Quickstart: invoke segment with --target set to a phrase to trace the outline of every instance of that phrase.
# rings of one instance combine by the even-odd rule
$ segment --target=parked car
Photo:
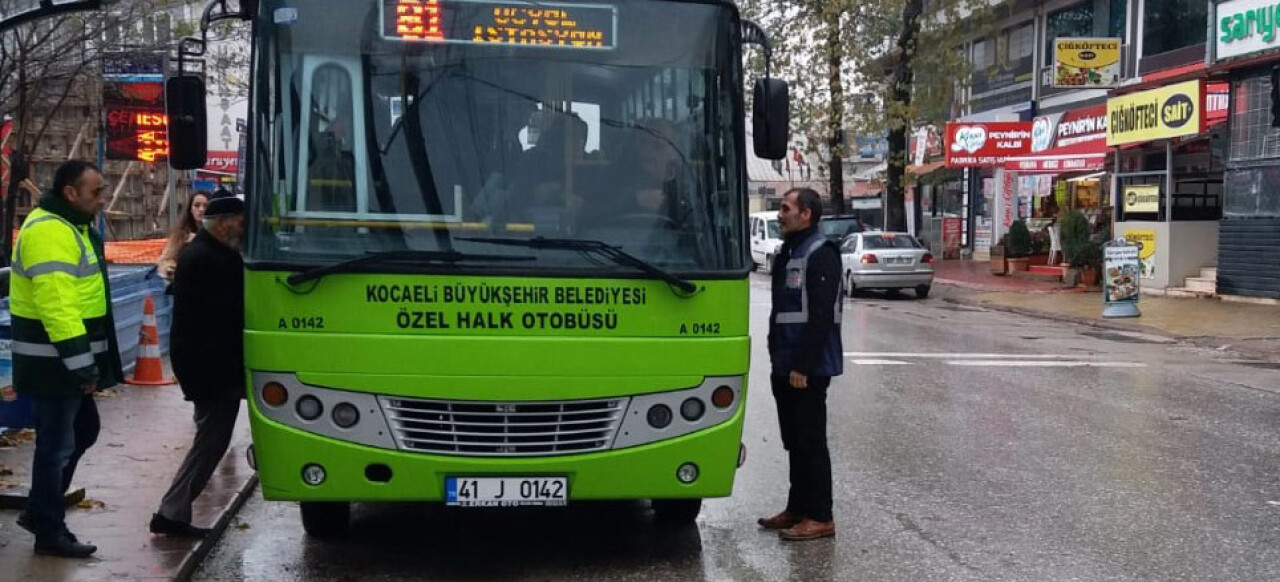
[[[846,292],[851,296],[856,289],[881,289],[890,290],[913,289],[918,298],[926,298],[930,291],[934,275],[934,258],[920,241],[908,233],[869,231],[848,235],[841,244],[841,253]]]
[[[824,216],[820,219],[819,228],[824,235],[833,242],[839,244],[849,235],[867,230],[866,225],[858,215],[837,215],[835,216]]]
[[[750,250],[753,269],[763,268],[767,272],[771,271],[774,257],[782,245],[782,238],[776,212],[758,212],[750,215],[750,235],[751,239]]]

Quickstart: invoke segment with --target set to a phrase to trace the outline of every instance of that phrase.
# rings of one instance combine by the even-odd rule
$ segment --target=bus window
[[[310,117],[309,129],[308,174],[306,211],[320,211],[355,212],[356,202],[353,108],[350,77],[346,70],[331,64],[319,66],[313,73],[309,97]]]

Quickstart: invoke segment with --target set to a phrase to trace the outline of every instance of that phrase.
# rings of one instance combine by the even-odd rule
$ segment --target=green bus
[[[243,2],[236,14],[216,0],[206,7],[202,29],[223,18],[249,19],[252,29],[251,100],[243,186],[248,204],[246,259],[246,361],[254,463],[265,499],[298,501],[308,534],[334,538],[348,530],[351,502],[418,501],[467,506],[563,505],[583,500],[650,499],[658,519],[692,522],[705,498],[728,496],[745,451],[741,445],[749,360],[743,45],[764,38],[729,2],[646,0],[541,2],[474,0],[336,0]],[[776,159],[786,147],[786,85],[766,77],[754,87],[756,152]],[[202,129],[183,126],[184,107],[181,84],[199,82],[182,70],[169,84],[172,166],[189,166],[204,158]],[[201,39],[184,39],[180,53],[194,58],[204,51]]]

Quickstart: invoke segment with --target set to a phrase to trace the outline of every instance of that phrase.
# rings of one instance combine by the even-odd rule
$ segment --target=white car
[[[750,234],[751,240],[750,249],[753,268],[758,269],[762,267],[767,272],[771,272],[773,260],[782,244],[782,238],[776,212],[758,212],[750,215]]]
[[[848,235],[841,244],[841,254],[845,288],[850,297],[856,289],[881,289],[890,290],[913,289],[918,298],[926,298],[930,291],[934,275],[934,258],[923,244],[910,234],[903,233],[870,231]]]

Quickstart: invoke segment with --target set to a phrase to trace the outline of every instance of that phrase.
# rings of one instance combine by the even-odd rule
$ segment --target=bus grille
[[[397,445],[401,450],[443,454],[474,456],[530,456],[581,453],[604,450],[610,447],[627,405],[627,399],[561,401],[557,402],[493,402],[430,400],[382,397],[381,404],[390,422]]]

